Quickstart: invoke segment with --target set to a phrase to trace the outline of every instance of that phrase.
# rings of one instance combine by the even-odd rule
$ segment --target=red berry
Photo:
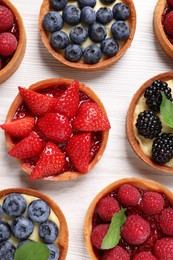
[[[154,255],[155,255],[157,259],[164,260],[172,260],[173,258],[173,238],[167,237],[165,237],[157,241],[155,245],[154,246]]]
[[[132,259],[135,260],[157,260],[157,258],[150,252],[143,252],[145,251],[141,252],[135,255],[136,256]]]
[[[148,237],[149,237],[150,233],[150,227],[148,222],[140,216],[138,215],[129,215],[127,218],[125,223],[122,228],[121,233],[122,236],[126,242],[132,245],[139,245],[145,242]]]
[[[107,250],[105,251],[103,255],[102,260],[130,260],[130,256],[129,255],[122,247],[118,246],[114,247],[113,249]]]
[[[97,206],[97,212],[100,217],[105,221],[111,221],[112,218],[114,214],[118,212],[120,209],[119,202],[118,204],[117,200],[112,197],[108,196],[103,198],[99,201],[99,202]]]
[[[171,6],[172,8],[173,6],[173,0],[167,0],[167,1]]]
[[[14,17],[12,12],[11,11],[11,10],[4,6],[0,5],[0,32],[4,32],[12,28],[14,21]]]
[[[165,32],[169,35],[173,37],[173,11],[169,12],[169,13],[165,15],[165,18],[163,22]]]
[[[150,191],[146,191],[143,196],[141,201],[140,206],[144,213],[148,215],[154,215],[158,214],[163,210],[165,203],[163,198],[162,195],[157,192]]]
[[[13,54],[17,47],[18,43],[16,37],[12,34],[8,32],[5,32],[0,34],[0,55],[5,56],[9,56]]]
[[[167,208],[165,209],[161,212],[160,219],[160,226],[163,232],[167,235],[173,236],[173,209],[171,208]]]
[[[138,204],[140,197],[141,197],[139,192],[138,189],[128,184],[125,184],[121,186],[118,191],[118,198],[119,202],[126,206],[136,206]]]
[[[101,224],[95,227],[94,228],[92,231],[91,235],[91,239],[92,245],[96,247],[97,249],[101,249],[102,242],[105,236],[106,235],[109,228],[109,224]]]

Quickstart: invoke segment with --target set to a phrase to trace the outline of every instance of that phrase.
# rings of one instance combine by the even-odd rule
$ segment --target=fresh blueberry
[[[32,233],[34,229],[34,226],[31,220],[30,219],[23,216],[22,216],[20,217],[19,217],[13,220],[11,224],[11,229],[12,233],[17,239],[22,240],[26,240]]]
[[[68,2],[68,0],[50,0],[50,5],[54,10],[59,11],[63,10],[67,4]]]
[[[53,32],[61,30],[61,29],[63,26],[63,21],[62,17],[59,13],[54,11],[51,11],[49,12],[44,16],[43,21],[42,23],[45,30],[49,32]]]
[[[19,243],[18,242],[17,248],[21,246],[26,243],[33,241],[29,239],[25,240],[24,240]]]
[[[121,20],[123,21],[128,19],[130,15],[130,10],[128,6],[123,3],[119,3],[115,4],[112,10],[114,18],[117,20]]]
[[[70,32],[70,38],[73,43],[80,44],[85,41],[86,41],[87,37],[88,37],[88,33],[87,29],[84,28],[80,26],[72,28],[72,30]]]
[[[50,43],[53,49],[56,51],[64,49],[68,46],[69,43],[69,39],[67,35],[64,31],[57,31],[53,33],[52,34],[50,38]]]
[[[16,249],[14,245],[10,242],[9,241],[5,241],[5,242],[0,243],[0,259],[3,260],[14,260],[14,254]]]
[[[11,234],[11,229],[9,224],[3,221],[0,221],[0,243],[4,242],[4,241],[8,240]]]
[[[102,53],[109,57],[112,57],[113,56],[118,52],[119,48],[118,42],[111,38],[106,38],[106,39],[102,41],[101,45],[100,49],[101,48]]]
[[[81,10],[77,7],[74,5],[68,5],[64,8],[63,12],[62,16],[63,16],[64,21],[69,25],[75,26],[76,25],[80,22],[81,12]]]
[[[98,62],[101,58],[102,57],[102,53],[100,49],[97,45],[91,45],[89,46],[85,49],[84,54],[83,56],[86,63],[89,64],[94,64]]]
[[[99,8],[99,9],[96,14],[96,17],[97,21],[103,24],[106,24],[110,22],[110,20],[111,22],[113,18],[113,14],[111,9],[107,7],[103,7]]]
[[[96,20],[96,15],[95,11],[92,7],[88,6],[86,6],[82,9],[81,14],[81,21],[86,24],[90,25],[94,23]]]
[[[31,220],[39,223],[44,222],[47,220],[50,214],[50,208],[46,202],[41,199],[38,199],[33,201],[29,204],[28,209],[28,216]]]
[[[47,244],[47,246],[50,250],[50,252],[48,260],[55,260],[59,259],[59,248],[53,244]]]
[[[81,9],[86,6],[92,7],[93,8],[96,4],[96,0],[78,0],[78,3]]]
[[[4,199],[2,207],[5,213],[10,217],[18,217],[22,215],[26,209],[27,205],[26,201],[22,195],[21,194],[13,193],[9,195]]]
[[[99,23],[96,22],[90,26],[89,31],[89,35],[90,39],[94,42],[101,42],[105,39],[107,34],[105,26]]]
[[[111,27],[111,31],[113,36],[115,40],[125,40],[129,37],[130,33],[130,29],[128,25],[128,24],[123,21],[117,21],[113,23]]]
[[[111,4],[115,2],[117,0],[102,0],[100,1],[104,4]]]
[[[75,62],[79,60],[82,56],[83,54],[83,50],[81,46],[76,44],[71,44],[67,46],[65,50],[65,58],[70,61]]]
[[[52,221],[50,220],[48,220],[44,222],[39,225],[39,234],[41,238],[44,242],[49,244],[54,242],[57,239],[59,232],[58,226]]]
[[[3,210],[1,204],[0,206],[0,220],[2,218],[3,214]]]

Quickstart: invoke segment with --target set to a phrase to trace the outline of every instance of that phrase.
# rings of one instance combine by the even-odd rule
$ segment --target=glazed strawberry
[[[85,102],[81,104],[77,112],[77,114],[72,124],[73,124],[74,129],[82,131],[101,131],[105,130],[105,131],[110,129],[110,125],[109,121],[107,117],[97,105],[96,103],[90,102]]]
[[[99,225],[93,228],[95,229],[92,230],[91,237],[92,245],[96,247],[97,249],[101,249],[102,242],[109,228],[109,224],[101,224]]]
[[[48,142],[40,155],[40,157],[35,167],[31,173],[30,175],[30,179],[33,180],[42,179],[42,178],[54,175],[57,175],[62,169],[65,163],[65,157],[64,155],[58,147],[58,146],[51,142]]]
[[[161,212],[161,214],[159,219],[160,221],[160,226],[163,232],[167,235],[173,236],[173,209],[171,208],[167,208],[165,209]]]
[[[125,184],[121,186],[118,191],[118,194],[117,194],[119,202],[123,204],[125,206],[136,206],[138,203],[141,196],[140,195],[139,190],[134,187],[128,184]]]
[[[67,116],[57,113],[48,113],[41,117],[39,118],[37,122],[37,125],[44,135],[50,140],[60,142],[60,143],[65,142],[69,139],[72,132],[72,130],[68,120]]]
[[[106,250],[103,255],[102,260],[130,260],[130,256],[129,255],[122,247],[118,246],[114,247],[113,249],[107,250]],[[147,260],[149,259],[144,259]]]
[[[173,11],[169,12],[168,15],[167,13],[163,22],[165,32],[169,35],[173,37]]]
[[[72,162],[77,169],[79,171],[83,173],[87,173],[88,171],[89,162],[90,154],[91,138],[91,134],[89,133],[81,133],[79,134],[73,135],[67,144],[66,149],[67,153],[69,156]]]
[[[145,219],[138,215],[129,215],[127,218],[125,223],[122,228],[121,233],[122,236],[126,242],[132,245],[140,245],[146,241],[150,234],[150,228],[149,224]]]
[[[0,34],[0,55],[5,56],[9,56],[13,54],[17,47],[18,43],[16,38],[12,33],[6,32],[4,32]]]
[[[157,259],[162,260],[172,260],[173,258],[173,238],[167,237],[165,237],[157,241],[155,245],[154,246],[154,255],[155,255]]]
[[[6,122],[6,123],[1,125],[0,127],[4,130],[9,134],[14,137],[26,137],[33,129],[34,125],[34,121],[35,121],[33,117],[24,117],[24,118],[11,121],[12,122]]]
[[[136,255],[135,256],[133,259],[134,260],[157,260],[157,259],[151,252],[147,252],[143,251],[141,252]]]
[[[14,17],[12,12],[11,11],[11,10],[4,6],[0,5],[0,32],[4,32],[12,28],[14,21]]]
[[[112,197],[108,196],[103,198],[99,201],[99,202],[97,206],[97,212],[100,217],[105,221],[111,221],[112,218],[114,214],[118,212],[120,209],[119,202],[118,204],[117,200]]]
[[[57,100],[56,98],[50,97],[39,93],[31,90],[20,87],[19,86],[19,91],[22,97],[33,114],[38,116],[43,115],[46,113],[51,112],[54,108],[56,104]]]
[[[39,155],[42,149],[42,141],[41,141],[39,136],[33,131],[26,137],[16,144],[8,153],[12,156],[16,158],[22,159],[26,159],[34,157]]]
[[[145,192],[141,201],[140,206],[144,213],[148,215],[154,215],[158,214],[162,211],[165,204],[164,200],[162,196],[162,195],[157,192],[150,191],[146,191],[148,192]]]

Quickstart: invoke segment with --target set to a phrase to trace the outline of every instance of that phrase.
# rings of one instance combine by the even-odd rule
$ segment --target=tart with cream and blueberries
[[[173,195],[170,191],[160,184],[150,180],[137,178],[125,178],[117,181],[104,188],[93,200],[89,207],[85,218],[84,229],[85,243],[90,256],[92,260],[117,260],[121,259],[126,260],[143,260],[141,259],[154,260],[159,259],[166,260],[169,254],[171,260],[173,257],[173,252],[172,248],[173,242]]]
[[[42,41],[48,50],[57,60],[66,65],[77,69],[90,71],[102,69],[109,66],[118,61],[130,46],[134,36],[136,25],[136,14],[134,5],[132,0],[126,0],[122,1],[116,0],[109,1],[97,0],[70,1],[43,0],[40,10],[39,21],[39,27]]]
[[[49,249],[49,260],[63,260],[66,258],[68,247],[68,229],[67,225],[66,220],[61,210],[57,204],[47,196],[37,191],[31,189],[17,188],[9,188],[11,189],[1,190],[0,194],[0,259],[6,259],[10,260],[14,259],[14,255],[20,248],[23,244],[33,242],[37,242],[45,244]]]
[[[8,79],[16,70],[20,64],[23,58],[25,52],[26,46],[26,39],[25,30],[22,19],[18,11],[12,4],[9,0],[1,0],[0,3],[0,83]]]
[[[5,132],[7,146],[9,150],[8,153],[19,161],[23,170],[30,174],[29,177],[31,180],[44,179],[59,181],[69,180],[80,177],[90,171],[101,157],[106,147],[110,125],[104,106],[96,94],[82,83],[76,80],[59,78],[55,78],[38,82],[32,85],[27,89],[19,87],[19,93],[12,103],[6,118],[6,123],[0,126]]]

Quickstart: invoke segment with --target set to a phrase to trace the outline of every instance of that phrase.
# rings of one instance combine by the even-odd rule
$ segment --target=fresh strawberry
[[[74,117],[77,111],[79,104],[79,82],[77,81],[73,81],[72,83],[67,89],[60,97],[61,98],[57,99],[57,104],[55,108],[55,111],[59,113],[65,114],[68,118],[70,118]]]
[[[54,108],[57,102],[57,99],[52,97],[47,96],[31,90],[20,87],[19,86],[19,91],[22,97],[33,114],[38,116],[43,115],[46,113],[51,112]]]
[[[162,260],[172,260],[173,258],[173,238],[169,237],[165,237],[157,241],[155,245],[154,246],[154,255],[155,255],[157,259]]]
[[[65,142],[69,139],[72,132],[72,129],[69,123],[67,116],[57,113],[47,113],[42,117],[38,119],[37,124],[37,125],[44,135],[49,139],[53,141],[62,142],[60,143]]]
[[[167,235],[173,236],[173,209],[171,208],[166,208],[161,212],[160,217],[160,226],[163,232]]]
[[[165,15],[165,18],[163,22],[165,32],[169,35],[173,37],[173,11],[169,12],[169,13]]]
[[[108,130],[110,129],[110,125],[109,121],[107,117],[97,105],[96,103],[90,102],[85,102],[81,104],[77,112],[77,114],[72,124],[73,124],[74,129],[81,131],[99,131]]]
[[[54,175],[57,175],[62,169],[65,163],[65,157],[63,153],[61,151],[58,146],[51,142],[48,142],[40,155],[40,157],[35,167],[31,173],[30,175],[30,179],[33,180],[42,179],[42,178]]]
[[[103,255],[102,260],[130,260],[130,256],[129,255],[122,247],[118,246],[114,247],[113,249],[107,250],[105,251]]]
[[[12,148],[8,153],[12,156],[16,158],[22,159],[26,159],[34,157],[39,155],[42,149],[42,142],[37,134],[33,131],[28,136],[23,139]]]
[[[157,260],[157,258],[149,251],[143,251],[135,255],[136,256],[132,259],[135,260]]]
[[[9,134],[14,137],[25,137],[33,130],[34,124],[34,118],[32,117],[24,117],[26,118],[19,119],[4,123],[0,127],[4,130]]]
[[[92,245],[96,247],[97,249],[101,249],[102,242],[105,236],[106,235],[109,228],[109,224],[101,224],[99,225],[94,227],[93,231],[92,229],[91,237]]]
[[[71,138],[67,144],[66,149],[67,153],[69,156],[72,162],[77,169],[78,170],[83,173],[87,173],[88,172],[89,160],[90,156],[91,138],[91,134],[89,133],[81,133],[73,136]]]
[[[118,198],[119,202],[123,204],[125,206],[136,206],[138,204],[140,197],[141,197],[139,192],[138,189],[128,184],[125,184],[121,186],[118,191]]]

